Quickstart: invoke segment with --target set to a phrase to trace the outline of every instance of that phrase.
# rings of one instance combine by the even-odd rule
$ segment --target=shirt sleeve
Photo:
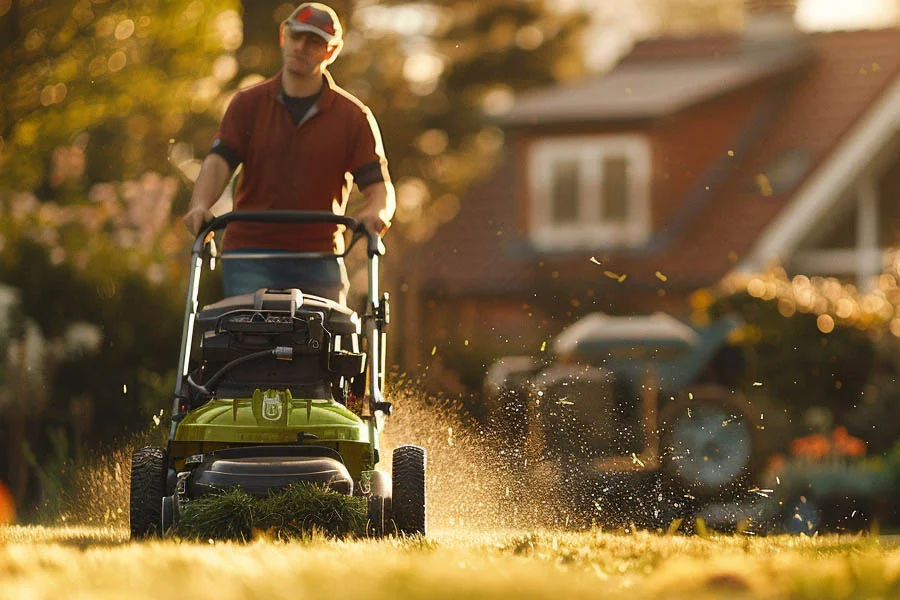
[[[246,97],[240,91],[234,97],[227,108],[212,145],[211,152],[218,154],[226,160],[232,169],[245,160],[247,149],[249,145],[249,132],[253,129],[248,121],[248,114]]]
[[[374,183],[390,180],[380,131],[374,116],[366,106],[362,111],[358,120],[351,150],[348,170],[353,176],[358,188],[362,189]]]

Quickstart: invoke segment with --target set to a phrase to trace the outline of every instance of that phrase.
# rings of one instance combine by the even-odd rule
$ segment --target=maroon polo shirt
[[[234,163],[244,163],[234,199],[234,210],[317,210],[344,214],[351,186],[354,180],[361,189],[375,182],[388,180],[387,165],[377,124],[370,110],[356,98],[336,85],[326,71],[322,90],[314,105],[300,123],[295,124],[283,102],[281,74],[238,92],[229,104],[212,148]],[[343,241],[336,226],[326,224],[294,225],[234,222],[228,226],[224,241],[224,251],[245,248],[265,248],[295,251],[342,251]]]

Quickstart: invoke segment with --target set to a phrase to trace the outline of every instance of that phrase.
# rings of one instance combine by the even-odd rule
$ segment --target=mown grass
[[[348,496],[310,484],[293,484],[264,498],[256,498],[236,488],[190,501],[185,507],[176,528],[176,534],[183,538],[249,541],[261,530],[278,541],[302,538],[310,531],[317,530],[329,537],[365,536],[366,530],[366,500],[362,497]]]
[[[249,543],[173,540],[131,543],[124,529],[0,527],[0,598],[88,598],[102,600],[117,598],[264,599],[362,597],[369,599],[464,598],[504,599],[557,598],[773,598],[808,599],[900,597],[900,546],[875,536],[772,537],[722,536],[699,537],[667,536],[642,532],[629,534],[592,531],[577,533],[504,531],[484,534],[450,529],[426,538],[342,541],[315,534],[288,543],[260,537]]]

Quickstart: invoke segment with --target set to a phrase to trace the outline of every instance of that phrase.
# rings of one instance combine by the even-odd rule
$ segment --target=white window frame
[[[797,272],[830,275],[854,275],[858,287],[866,292],[874,289],[875,279],[884,269],[890,248],[880,248],[878,241],[878,229],[880,218],[878,204],[879,200],[876,177],[870,174],[856,183],[854,200],[858,207],[855,225],[857,245],[849,248],[825,249],[798,249],[789,261],[790,269]]]
[[[570,250],[584,248],[636,247],[645,243],[650,236],[650,207],[651,155],[650,144],[644,136],[626,135],[553,137],[536,141],[531,147],[529,157],[530,239],[535,246],[544,250]],[[551,188],[553,180],[552,166],[556,161],[573,157],[579,161],[579,186],[581,191],[576,222],[563,224],[552,222]],[[604,221],[601,217],[603,178],[601,166],[605,156],[621,157],[627,160],[629,196],[627,200],[628,216],[626,223]]]

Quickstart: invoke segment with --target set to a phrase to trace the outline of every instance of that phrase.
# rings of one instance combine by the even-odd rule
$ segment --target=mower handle
[[[365,236],[367,240],[367,253],[369,257],[384,255],[385,251],[383,243],[379,235],[371,231],[362,223],[350,217],[339,215],[324,211],[275,210],[264,211],[232,211],[216,217],[203,223],[195,239],[192,250],[194,254],[199,255],[202,251],[206,238],[209,233],[223,228],[231,222],[302,223],[331,223],[345,226],[353,232],[354,236]]]
[[[366,316],[366,328],[370,346],[368,354],[369,367],[370,403],[375,415],[389,411],[389,403],[384,402],[381,388],[384,369],[384,327],[387,323],[387,294],[382,295],[379,290],[379,257],[386,253],[380,236],[366,228],[364,224],[352,218],[323,211],[268,210],[264,211],[234,211],[218,216],[202,224],[192,247],[192,266],[189,279],[178,371],[176,379],[173,418],[170,431],[170,440],[174,439],[176,424],[174,417],[177,413],[182,384],[188,376],[188,365],[193,334],[194,319],[199,307],[197,303],[204,245],[209,234],[235,221],[281,223],[330,223],[347,226],[354,234],[350,247],[357,238],[365,236],[368,242],[368,270],[369,312]]]

